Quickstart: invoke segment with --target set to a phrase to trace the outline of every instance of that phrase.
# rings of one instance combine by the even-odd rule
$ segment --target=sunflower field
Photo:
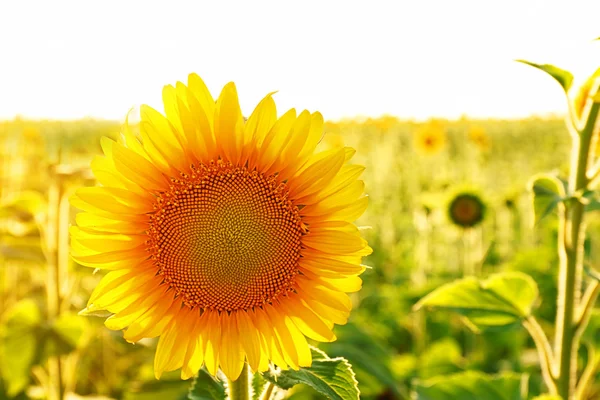
[[[163,90],[164,112],[145,105],[122,121],[43,121],[18,118],[0,123],[0,398],[13,399],[381,399],[600,400],[600,314],[595,304],[600,291],[599,217],[600,143],[597,123],[600,104],[598,72],[577,86],[570,73],[557,67],[524,62],[550,75],[567,93],[568,116],[511,120],[474,119],[411,121],[389,116],[331,121],[317,112],[276,110],[276,96],[266,95],[253,110],[241,110],[233,82],[211,94],[198,74]]]

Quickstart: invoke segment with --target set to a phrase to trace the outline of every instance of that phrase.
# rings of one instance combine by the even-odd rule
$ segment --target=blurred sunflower
[[[470,127],[468,133],[469,138],[473,144],[482,151],[488,151],[491,145],[489,137],[486,133],[484,129],[480,126],[475,125]]]
[[[131,342],[159,336],[154,365],[157,378],[165,371],[182,368],[181,377],[187,380],[203,365],[214,375],[220,367],[230,380],[238,379],[246,360],[253,371],[267,371],[270,360],[284,369],[311,365],[311,355],[306,337],[319,341],[334,341],[333,325],[346,323],[352,304],[347,294],[361,288],[361,257],[372,252],[353,223],[367,207],[367,198],[363,196],[364,183],[358,179],[365,167],[347,164],[355,151],[348,147],[312,154],[322,136],[323,120],[321,114],[290,110],[277,119],[276,106],[270,94],[261,101],[246,122],[242,116],[234,83],[226,84],[216,102],[198,75],[190,74],[187,85],[166,86],[162,94],[166,116],[147,106],[141,106],[140,137],[134,134],[126,121],[118,143],[104,137],[102,145],[105,156],[94,159],[91,167],[102,186],[78,190],[71,203],[83,211],[77,217],[78,227],[72,227],[72,258],[84,265],[108,271],[90,297],[85,313],[106,310],[114,314],[104,322],[111,329],[125,329],[124,338]]]
[[[452,197],[448,207],[448,216],[453,223],[458,226],[464,228],[474,227],[482,222],[485,216],[486,206],[482,199],[476,194],[468,192],[463,192]]]
[[[414,144],[416,151],[423,155],[435,155],[442,151],[446,144],[446,132],[444,126],[438,121],[433,120],[429,122],[416,131],[414,135]]]
[[[581,119],[585,110],[587,103],[592,100],[591,91],[593,86],[596,79],[600,78],[600,69],[599,69],[584,81],[581,85],[575,86],[571,89],[570,95],[572,103],[573,110],[577,118],[577,119]]]

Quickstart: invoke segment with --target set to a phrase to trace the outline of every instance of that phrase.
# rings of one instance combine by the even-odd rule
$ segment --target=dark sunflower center
[[[188,306],[228,311],[255,307],[271,301],[290,290],[297,272],[297,264],[300,256],[302,229],[298,208],[287,198],[287,188],[273,177],[269,177],[242,167],[234,167],[220,161],[207,166],[200,165],[191,176],[186,175],[172,184],[170,191],[162,193],[158,200],[156,213],[152,216],[149,234],[151,241],[150,251],[166,283],[172,287]]]

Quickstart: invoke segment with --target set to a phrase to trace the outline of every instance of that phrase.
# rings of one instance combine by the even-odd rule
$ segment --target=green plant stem
[[[552,367],[554,361],[551,347],[547,337],[540,325],[534,317],[530,317],[523,321],[523,325],[527,330],[535,343],[540,359],[540,363],[542,375],[551,395],[557,395],[557,388],[553,378]]]
[[[261,396],[261,400],[270,400],[272,395],[275,388],[275,386],[273,383],[269,382],[266,387],[266,388]]]
[[[559,274],[555,345],[555,354],[558,367],[556,382],[559,395],[565,400],[570,400],[574,394],[577,363],[578,336],[576,332],[578,325],[574,318],[581,294],[581,280],[583,269],[583,260],[584,204],[576,198],[560,206],[559,243],[559,257],[560,261]],[[578,135],[573,135],[573,147],[571,173],[569,180],[569,193],[573,195],[587,189],[588,181],[587,172],[589,157],[590,144],[598,113],[598,106],[594,105],[590,111],[588,122]]]
[[[577,326],[585,328],[588,324],[591,313],[600,294],[600,282],[594,279],[586,289],[584,294],[581,300],[581,303],[577,313],[576,320]]]
[[[250,398],[249,366],[245,362],[243,368],[239,377],[234,381],[228,379],[228,400],[249,400]]]
[[[600,364],[600,357],[597,355],[593,345],[587,345],[588,355],[588,359],[587,364],[577,385],[576,396],[575,395],[576,400],[585,400],[587,392],[588,392],[590,383],[591,383]]]

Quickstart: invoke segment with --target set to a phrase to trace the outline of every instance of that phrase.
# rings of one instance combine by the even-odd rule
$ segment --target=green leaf
[[[547,216],[555,209],[559,202],[563,201],[566,195],[563,183],[555,176],[548,174],[538,174],[531,179],[528,186],[533,195],[535,220],[536,224],[540,222],[543,218]]]
[[[73,348],[76,348],[86,328],[86,319],[76,314],[65,313],[55,320],[52,326],[52,331],[66,343]]]
[[[456,312],[466,317],[476,326],[484,329],[490,327],[509,325],[517,323],[531,314],[531,309],[538,296],[538,291],[536,283],[529,275],[514,271],[496,274],[484,281],[479,281],[472,277],[461,279],[439,287],[419,301],[414,308],[419,309],[423,307],[446,309]]]
[[[359,399],[359,394],[358,383],[352,370],[351,366],[346,359],[340,357],[336,358],[330,358],[323,352],[311,346],[311,351],[313,359],[311,367],[301,368],[297,371],[291,370],[286,371],[274,370],[268,371],[262,375],[268,381],[283,389],[289,389],[298,384],[306,384],[329,399],[336,400]]]
[[[267,384],[268,383],[263,377],[260,373],[255,373],[252,378],[251,384],[252,386],[253,394],[252,399],[255,400],[259,400],[261,395]]]
[[[451,338],[446,338],[429,345],[425,351],[419,358],[419,377],[424,378],[428,378],[436,376],[459,372],[462,370],[461,365],[463,363],[462,350],[456,341]]]
[[[580,200],[585,206],[585,212],[591,212],[595,211],[600,210],[600,194],[596,191],[591,190],[587,190],[580,195]]]
[[[369,382],[372,382],[379,386],[387,387],[397,398],[404,398],[408,396],[400,391],[397,379],[392,372],[391,367],[391,359],[389,351],[386,347],[381,346],[374,338],[371,332],[366,331],[367,327],[361,325],[361,324],[349,322],[348,324],[338,327],[337,332],[338,340],[334,342],[325,344],[327,352],[335,356],[340,356],[346,358],[351,364],[359,382],[363,385],[361,389],[367,388],[369,391]]]
[[[593,344],[595,348],[600,348],[600,309],[593,309],[591,313],[589,322],[583,334],[582,340],[587,343]]]
[[[9,329],[24,329],[29,330],[40,324],[41,320],[41,314],[38,306],[33,299],[24,299],[17,303],[6,312],[3,319],[3,328]]]
[[[69,354],[83,344],[80,342],[85,330],[87,322],[85,318],[71,313],[65,313],[58,317],[53,323],[50,328],[49,334],[45,343],[43,357],[48,357],[52,356]]]
[[[187,399],[187,389],[188,383],[179,379],[175,380],[168,380],[163,377],[160,381],[155,380],[146,382],[132,382],[129,387],[122,396],[122,400],[144,400],[167,399]]]
[[[28,386],[30,378],[30,370],[36,361],[38,350],[38,338],[36,334],[41,320],[41,314],[36,303],[30,299],[26,299],[17,303],[5,313],[0,330],[0,373],[7,386],[7,392],[10,397],[14,396],[23,390]]]
[[[226,398],[225,389],[223,383],[212,376],[203,368],[198,373],[192,382],[188,395],[188,400],[222,400]]]
[[[566,93],[569,90],[572,84],[573,80],[573,75],[568,71],[562,69],[550,64],[538,64],[524,60],[516,60],[519,62],[532,66],[541,70],[547,73],[555,79],[561,86]]]
[[[422,381],[415,382],[415,396],[416,400],[454,400],[458,399],[463,400],[519,400],[526,399],[526,379],[519,375],[511,373],[497,376],[491,376],[475,371],[469,371],[447,376],[441,376]]]

